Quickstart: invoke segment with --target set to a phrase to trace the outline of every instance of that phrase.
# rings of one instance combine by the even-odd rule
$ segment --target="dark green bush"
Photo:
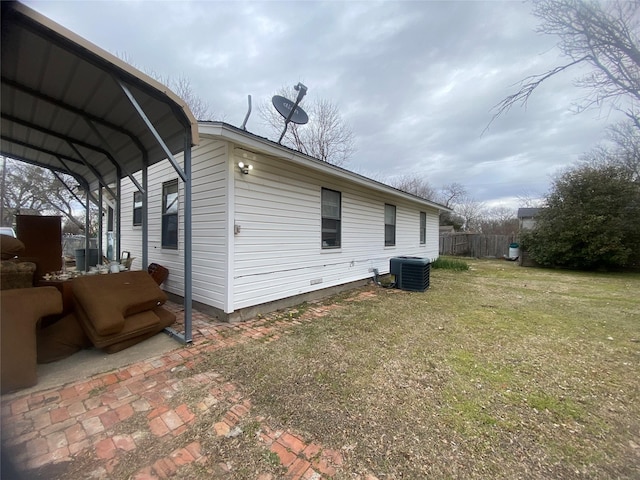
[[[458,259],[447,257],[441,257],[431,263],[431,268],[438,269],[445,269],[457,271],[465,271],[469,269],[469,265],[465,261]]]

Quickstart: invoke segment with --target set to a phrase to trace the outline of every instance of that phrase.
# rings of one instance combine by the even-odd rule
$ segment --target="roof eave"
[[[417,202],[443,213],[448,212],[453,212],[453,210],[445,206],[408,193],[338,166],[314,158],[245,131],[223,122],[202,122],[198,125],[201,134],[217,136],[229,141],[242,145],[258,153],[274,156],[302,166],[326,173],[372,189],[406,199],[412,202]]]

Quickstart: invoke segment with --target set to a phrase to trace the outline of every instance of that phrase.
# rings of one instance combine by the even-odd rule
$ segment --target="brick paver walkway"
[[[240,422],[252,416],[250,399],[241,394],[236,387],[217,373],[208,371],[189,376],[189,369],[197,363],[200,354],[256,339],[275,341],[291,326],[319,318],[337,306],[320,304],[310,307],[300,318],[272,315],[238,324],[215,324],[208,316],[193,311],[193,344],[112,372],[98,375],[59,387],[2,401],[2,445],[19,470],[25,472],[45,466],[89,457],[94,470],[86,473],[86,478],[109,478],[123,456],[133,454],[150,436],[170,443],[172,450],[165,458],[148,458],[148,464],[130,477],[137,480],[173,477],[194,463],[206,465],[209,459],[200,442],[185,434],[198,418],[217,405],[231,405],[221,420],[211,426],[211,432],[219,436],[233,436]],[[296,432],[274,430],[260,417],[254,417],[260,428],[255,441],[265,449],[275,453],[287,471],[286,479],[314,480],[333,477],[343,465],[343,458],[340,452],[315,443],[305,443]],[[172,402],[184,388],[207,385],[201,398],[189,404]],[[121,427],[141,416],[145,420],[132,431]],[[363,291],[355,299],[362,299],[375,294],[371,291]],[[271,474],[263,473],[256,480],[274,480]],[[181,311],[174,305],[168,305],[174,309],[181,321]],[[362,479],[373,480],[373,475],[368,475]]]

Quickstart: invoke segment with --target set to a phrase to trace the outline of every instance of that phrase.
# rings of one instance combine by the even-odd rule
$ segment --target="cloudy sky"
[[[356,151],[346,168],[382,180],[410,173],[422,176],[435,188],[458,181],[472,196],[490,206],[519,207],[518,197],[538,197],[548,190],[551,176],[603,140],[606,126],[621,118],[606,108],[574,114],[575,106],[585,92],[573,85],[581,71],[569,72],[547,82],[532,96],[526,108],[515,107],[486,128],[493,115],[492,107],[518,88],[516,83],[528,75],[540,73],[561,62],[555,38],[536,33],[537,19],[530,14],[530,4],[515,1],[408,1],[398,2],[342,1],[319,2],[313,1],[49,1],[25,1],[24,3],[113,54],[125,55],[139,67],[165,76],[189,78],[196,94],[209,103],[214,118],[240,127],[247,111],[247,94],[252,96],[254,108],[246,129],[263,136],[268,134],[255,111],[257,104],[269,101],[280,88],[303,82],[309,89],[303,103],[324,98],[336,104],[355,135]]]

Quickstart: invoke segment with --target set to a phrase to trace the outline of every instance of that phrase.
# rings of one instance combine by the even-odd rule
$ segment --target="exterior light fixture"
[[[253,167],[251,164],[246,164],[243,162],[239,162],[238,165],[239,168],[243,174],[248,174],[251,169],[252,171]]]

